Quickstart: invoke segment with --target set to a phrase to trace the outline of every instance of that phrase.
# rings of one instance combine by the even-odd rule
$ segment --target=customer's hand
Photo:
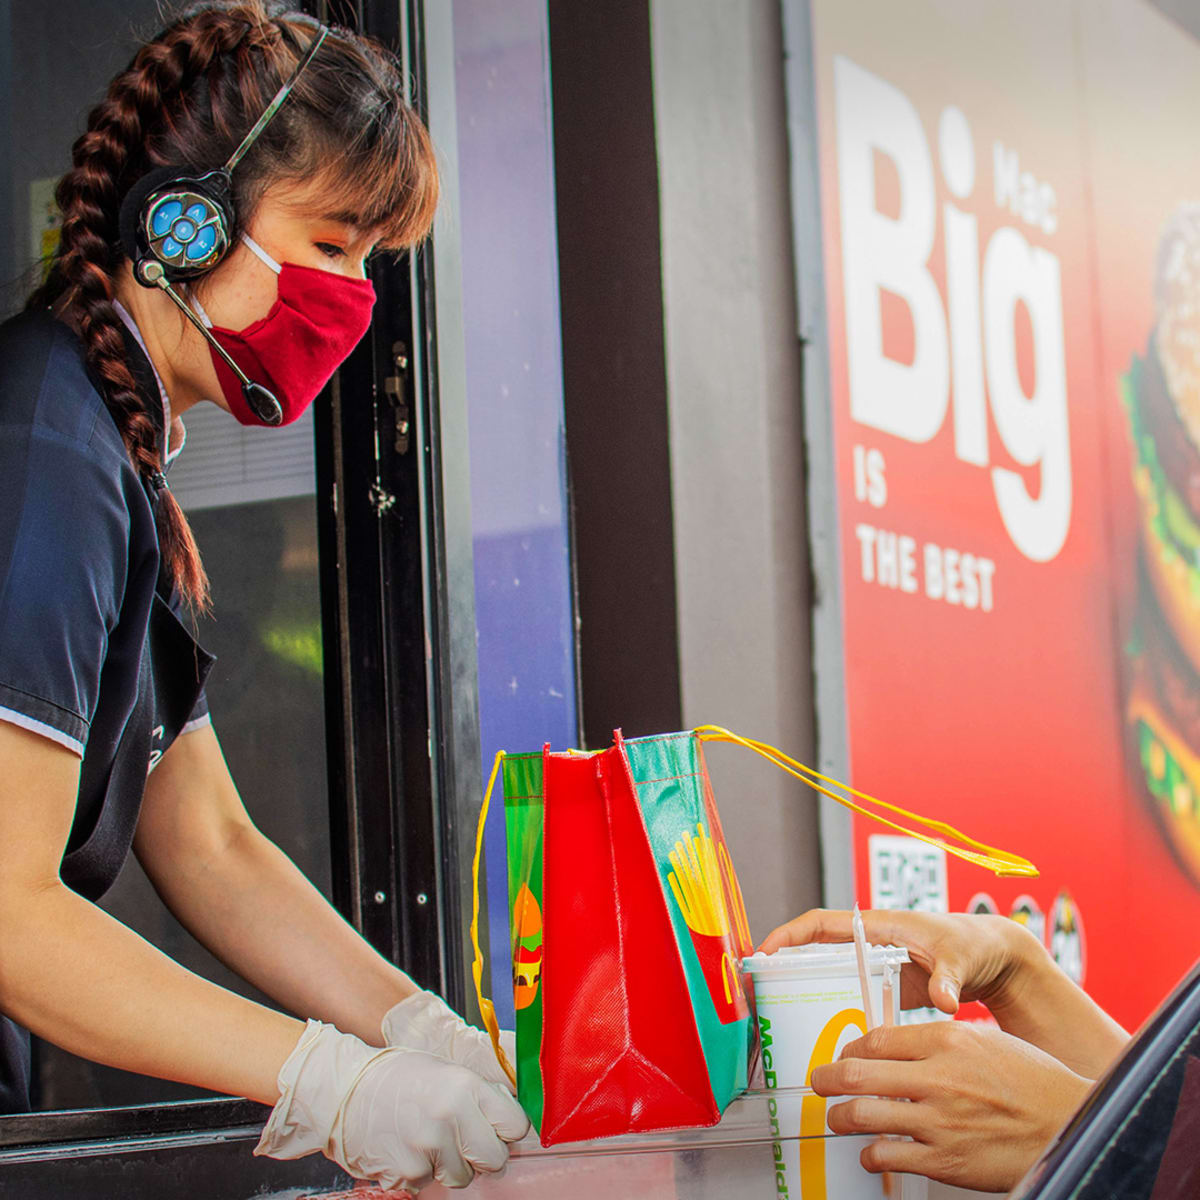
[[[503,1089],[482,1079],[474,1072],[438,1056],[401,1048],[380,1049],[312,1020],[279,1073],[280,1094],[254,1153],[287,1160],[320,1151],[357,1179],[375,1180],[386,1188],[403,1188],[415,1193],[434,1179],[449,1187],[466,1187],[478,1173],[497,1173],[508,1160],[508,1145],[528,1132],[529,1122],[515,1100]]]
[[[1011,1190],[1082,1102],[1092,1085],[1046,1053],[991,1026],[941,1021],[907,1026],[880,1027],[846,1047],[838,1061],[813,1069],[812,1086],[819,1095],[856,1097],[830,1106],[827,1121],[836,1134],[899,1134],[913,1141],[879,1140],[864,1148],[860,1158],[866,1170],[910,1172],[962,1187],[1001,1192]]]
[[[982,1000],[1002,1029],[1042,1049],[1088,1079],[1097,1079],[1106,1071],[1128,1041],[1128,1034],[1057,967],[1045,948],[1022,924],[999,916],[874,910],[863,913],[865,933],[873,944],[898,944],[908,949],[912,961],[901,972],[901,1001],[904,1009],[931,1005],[950,1015],[957,1012],[960,1002]],[[769,934],[760,948],[768,953],[785,946],[819,942],[847,942],[853,940],[850,912],[813,909]]]
[[[1042,946],[1026,928],[1007,918],[989,915],[935,914],[904,911],[870,910],[862,913],[867,940],[876,945],[895,944],[907,948],[911,961],[901,971],[901,1004],[904,1009],[933,1006],[950,1015],[957,1013],[960,1002],[978,1000],[990,1006],[1004,1007],[1023,970],[1036,960],[1047,957]],[[785,946],[853,941],[851,914],[845,911],[814,909],[771,932],[759,948],[768,953]]]
[[[436,994],[424,990],[415,992],[391,1008],[383,1018],[381,1030],[386,1045],[418,1050],[440,1056],[474,1071],[486,1080],[512,1090],[510,1080],[497,1058],[489,1035],[466,1022]],[[515,1036],[509,1031],[501,1031],[501,1045],[510,1063],[515,1065]]]

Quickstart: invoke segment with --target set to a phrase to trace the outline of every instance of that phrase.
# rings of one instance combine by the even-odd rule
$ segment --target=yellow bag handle
[[[500,1042],[500,1030],[492,1001],[484,996],[482,990],[483,956],[479,940],[479,875],[484,839],[484,831],[492,793],[505,753],[502,749],[496,755],[485,793],[477,825],[476,841],[472,867],[472,916],[470,926],[470,937],[474,955],[472,968],[476,997],[485,1028],[489,1035],[498,1061],[515,1089],[517,1085],[516,1073]]]
[[[750,749],[817,791],[856,813],[939,848],[964,860],[993,871],[998,876],[1034,877],[1040,874],[1034,864],[1020,856],[988,845],[972,838],[945,822],[929,819],[864,793],[820,773],[767,744],[739,736],[720,726],[702,724],[693,731],[701,741],[719,741],[737,744]],[[906,826],[832,791],[830,787],[837,788],[858,800],[907,818],[931,832],[927,833]]]

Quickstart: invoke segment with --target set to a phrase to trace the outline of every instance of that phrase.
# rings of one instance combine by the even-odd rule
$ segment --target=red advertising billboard
[[[981,4],[814,1],[807,8],[820,213],[796,216],[820,225],[841,621],[847,770],[855,786],[1033,859],[1039,878],[1005,881],[856,821],[852,844],[857,893],[863,902],[991,909],[1030,923],[1069,971],[1124,1024],[1137,1026],[1200,954],[1200,159],[1195,130],[1200,104],[1200,45],[1141,0],[1000,0]]]

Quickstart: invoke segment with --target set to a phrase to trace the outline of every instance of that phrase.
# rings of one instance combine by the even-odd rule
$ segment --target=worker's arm
[[[302,1023],[237,996],[186,971],[107,914],[66,887],[58,873],[75,812],[81,760],[54,741],[0,721],[0,1011],[38,1035],[80,1056],[111,1065],[274,1104],[278,1095],[277,1074],[302,1033]]]
[[[338,914],[288,857],[252,824],[232,779],[211,724],[177,738],[150,776],[133,848],[160,896],[183,925],[221,961],[293,1013],[325,1021],[374,1045],[382,1044],[381,1023],[388,1010],[417,990],[415,983],[371,948]]]
[[[379,1050],[352,1035],[312,1020],[306,1025],[197,978],[63,884],[58,870],[72,823],[79,778],[79,759],[49,739],[0,721],[0,1010],[33,1032],[78,1055],[113,1066],[259,1100],[274,1106],[256,1152],[283,1159],[321,1151],[356,1177],[419,1187],[432,1179],[462,1187],[479,1173],[500,1170],[507,1158],[506,1142],[524,1136],[529,1123],[512,1098],[468,1069],[435,1055],[409,1049]]]

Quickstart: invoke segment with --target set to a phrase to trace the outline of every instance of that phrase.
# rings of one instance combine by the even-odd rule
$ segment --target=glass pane
[[[499,6],[489,0],[453,0],[459,179],[458,212],[462,254],[478,645],[479,701],[484,780],[497,750],[531,750],[550,740],[558,749],[577,743],[573,619],[563,434],[562,382],[547,11],[544,0],[517,0]],[[512,1008],[502,805],[495,805],[487,833],[488,903],[494,997],[502,1025],[512,1027]]]
[[[732,1102],[717,1127],[630,1135],[542,1148],[532,1134],[516,1145],[503,1178],[481,1177],[473,1186],[472,1195],[491,1200],[556,1200],[564,1195],[576,1200],[605,1200],[612,1196],[657,1200],[717,1200],[732,1195],[745,1195],[750,1200],[812,1200],[817,1197],[833,1200],[927,1200],[931,1191],[925,1178],[896,1174],[888,1182],[863,1170],[858,1157],[871,1138],[862,1135],[813,1137],[800,1135],[800,1113],[807,1089],[784,1089],[773,1094],[749,1093]],[[980,1195],[955,1191],[963,1197]]]
[[[187,448],[169,471],[172,487],[190,519],[212,581],[215,617],[200,624],[199,641],[219,657],[207,686],[213,721],[234,777],[253,818],[328,895],[330,874],[328,805],[311,415],[284,430],[246,430],[208,404],[189,412]],[[16,311],[37,274],[36,260],[56,242],[53,184],[69,164],[70,146],[109,79],[129,60],[140,34],[152,33],[161,23],[157,0],[58,0],[50,6],[0,1],[0,137],[0,183],[7,200],[0,207],[0,316]],[[36,1049],[37,1104],[44,1109],[140,1103],[196,1095],[196,1090],[99,1067],[40,1043]],[[243,993],[254,994],[192,939],[168,913],[132,858],[102,906],[192,970]]]

